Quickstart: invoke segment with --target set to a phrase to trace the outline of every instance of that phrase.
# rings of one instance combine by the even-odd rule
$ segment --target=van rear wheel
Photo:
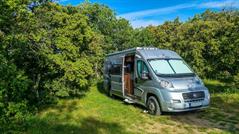
[[[106,85],[108,86],[106,90],[107,97],[108,96],[110,96],[110,92],[111,88],[110,84]]]
[[[156,97],[152,96],[150,96],[147,101],[147,106],[149,114],[154,115],[161,115],[162,114],[160,106],[158,100],[157,101]]]
[[[106,86],[104,87],[106,95],[109,96],[110,96],[111,85],[109,79],[107,79],[107,83],[103,86]]]

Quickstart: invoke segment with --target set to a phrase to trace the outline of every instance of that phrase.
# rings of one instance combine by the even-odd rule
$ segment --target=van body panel
[[[147,98],[147,94],[148,94],[150,93],[155,95],[158,94],[159,90],[156,88],[155,88],[154,84],[156,83],[152,80],[148,81],[147,81],[137,84],[135,88],[137,91],[137,89],[141,89],[142,91],[142,93],[140,97],[141,99],[141,103],[142,101],[145,105],[146,104]]]
[[[170,50],[166,50],[154,48],[134,48],[114,53],[107,55],[104,65],[104,88],[110,87],[110,92],[115,95],[125,98],[134,100],[133,102],[146,106],[148,97],[148,95],[152,95],[156,96],[160,104],[162,111],[169,112],[173,112],[188,111],[192,110],[205,108],[209,106],[210,100],[210,95],[208,90],[203,84],[200,79],[196,74],[188,76],[184,75],[180,76],[161,76],[156,74],[153,70],[148,61],[152,59],[183,59],[175,52]],[[133,70],[134,70],[131,74],[131,79],[133,82],[133,94],[127,94],[124,89],[125,88],[124,77],[123,77],[128,68],[127,64],[124,60],[124,56],[134,55],[135,59],[134,62]],[[142,61],[142,62],[147,68],[148,79],[140,79],[138,68],[138,61]],[[162,87],[161,82],[166,81],[172,84],[172,87]],[[133,64],[133,62],[130,63]]]
[[[121,96],[122,92],[122,82],[121,81],[122,77],[119,75],[111,75],[111,80],[110,78],[111,82],[110,80],[111,86],[111,90],[112,90],[120,94]]]

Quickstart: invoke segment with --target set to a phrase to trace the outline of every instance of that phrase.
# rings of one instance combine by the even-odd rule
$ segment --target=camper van
[[[178,112],[194,110],[200,109],[208,107],[210,100],[210,95],[208,89],[204,85],[201,79],[197,75],[181,57],[175,52],[170,50],[166,50],[155,48],[142,48],[138,47],[110,54],[106,57],[104,64],[104,87],[109,96],[115,95],[123,98],[125,102],[132,103],[136,103],[147,107],[149,113],[155,115],[159,115],[163,112]]]

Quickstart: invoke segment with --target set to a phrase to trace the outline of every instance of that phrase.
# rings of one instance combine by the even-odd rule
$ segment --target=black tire
[[[112,84],[108,83],[106,91],[107,96],[112,97],[110,98],[114,98],[114,96],[115,95],[111,94],[111,85]]]
[[[110,89],[111,91],[111,86],[108,82],[106,92],[107,96],[110,96],[111,98]]]
[[[162,114],[159,102],[158,101],[156,98],[157,97],[151,96],[150,96],[147,101],[147,107],[149,114],[154,115],[161,115]]]

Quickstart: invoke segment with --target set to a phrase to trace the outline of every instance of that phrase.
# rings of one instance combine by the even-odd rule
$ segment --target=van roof
[[[124,53],[126,54],[128,53],[132,53],[137,52],[146,59],[164,58],[170,58],[183,59],[175,52],[170,50],[164,49],[160,49],[153,47],[138,47],[129,49],[121,51],[120,51],[113,53],[107,55],[107,56],[111,56]]]

